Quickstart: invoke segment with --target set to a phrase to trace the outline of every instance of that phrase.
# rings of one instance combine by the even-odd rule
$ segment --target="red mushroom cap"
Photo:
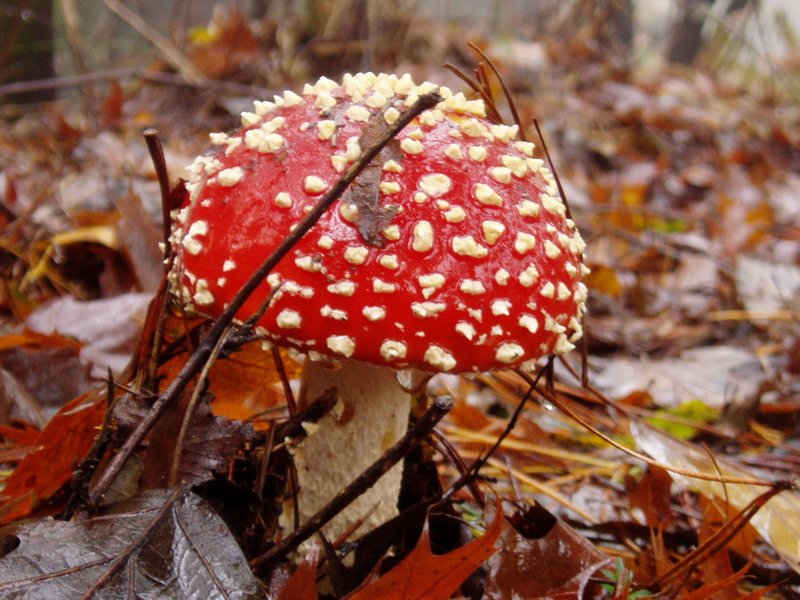
[[[237,315],[243,320],[253,313],[276,283],[283,284],[260,323],[269,340],[308,352],[426,370],[465,371],[517,366],[548,354],[568,352],[580,336],[587,289],[581,281],[584,243],[560,200],[553,177],[540,158],[533,158],[533,144],[514,140],[518,128],[487,121],[483,103],[438,87],[444,100],[405,128],[283,260]],[[243,128],[232,134],[210,134],[217,152],[197,158],[189,170],[190,201],[175,216],[172,242],[179,256],[171,280],[180,297],[200,312],[217,316],[258,265],[268,256],[361,152],[359,141],[373,117],[390,123],[420,95],[438,88],[428,82],[416,87],[409,76],[363,74],[345,76],[341,85],[324,78],[298,95],[288,91],[271,102],[255,102],[255,111],[242,113]]]

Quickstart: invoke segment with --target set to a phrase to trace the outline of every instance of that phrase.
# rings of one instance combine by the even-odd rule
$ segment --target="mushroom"
[[[321,420],[296,452],[300,519],[307,519],[402,436],[408,426],[409,396],[397,382],[397,369],[415,368],[427,372],[464,372],[528,366],[543,356],[569,352],[580,335],[587,290],[582,281],[584,243],[558,194],[554,178],[541,159],[534,157],[534,144],[517,140],[517,127],[487,121],[483,102],[426,82],[416,86],[409,75],[346,74],[340,84],[324,77],[298,94],[288,91],[241,114],[242,128],[232,134],[212,133],[213,153],[198,157],[188,169],[189,202],[174,214],[172,242],[178,256],[170,279],[180,301],[202,314],[218,315],[257,265],[268,256],[370,142],[376,126],[392,122],[422,94],[438,89],[443,99],[435,108],[425,111],[393,140],[276,268],[238,314],[242,320],[254,313],[275,285],[281,285],[257,328],[272,343],[306,352],[300,404],[308,404],[330,387],[336,387],[339,410]],[[333,538],[359,524],[369,530],[395,515],[401,476],[399,464],[324,529]]]

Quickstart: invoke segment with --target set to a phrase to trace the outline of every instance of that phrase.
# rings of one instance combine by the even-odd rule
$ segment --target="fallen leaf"
[[[785,310],[800,311],[800,267],[788,264],[775,264],[745,256],[741,256],[737,258],[735,270],[737,294],[747,310],[756,313],[767,313]]]
[[[524,598],[556,597],[560,594],[572,598],[582,597],[590,577],[609,561],[595,546],[538,504],[516,513],[506,519],[500,539],[499,551],[487,561],[488,572],[484,597],[493,600]]]
[[[261,348],[261,341],[246,345],[226,358],[218,360],[213,365],[209,374],[209,390],[213,397],[211,405],[213,414],[239,420],[246,420],[286,402],[280,378],[275,366],[272,353]],[[301,365],[289,357],[283,349],[279,351],[287,376],[290,380],[299,378]]]
[[[631,476],[626,477],[626,488],[628,500],[632,509],[640,509],[645,517],[646,524],[651,528],[656,529],[669,523],[674,519],[674,514],[671,508],[671,492],[672,481],[668,472],[658,466],[648,465],[647,469],[639,481],[633,481]]]
[[[317,576],[317,564],[319,559],[320,549],[318,545],[312,545],[303,561],[289,579],[278,597],[278,600],[317,600],[318,596],[316,580]]]
[[[719,417],[719,411],[713,409],[700,400],[693,399],[676,406],[658,410],[654,412],[654,416],[647,419],[648,423],[680,439],[690,439],[696,435],[698,430],[687,422],[695,421],[698,425],[712,422]],[[669,419],[669,416],[680,417],[682,422]]]
[[[685,351],[678,358],[661,360],[645,358],[637,359],[618,358],[613,360],[593,359],[592,364],[599,369],[592,379],[593,385],[612,398],[622,397],[645,389],[659,406],[677,406],[696,399],[702,400],[708,407],[719,409],[728,402],[745,403],[757,392],[764,378],[763,369],[755,356],[746,350],[730,346],[707,346]]]
[[[26,423],[20,423],[16,426],[6,425],[0,425],[0,434],[6,441],[10,441],[18,445],[27,445],[34,446],[41,432],[38,428]]]
[[[0,522],[4,523],[30,515],[71,480],[75,466],[83,458],[93,442],[97,433],[97,426],[101,423],[106,405],[105,398],[88,394],[77,398],[67,404],[55,415],[37,438],[36,443],[39,448],[25,456],[5,480],[0,503]]]
[[[737,572],[731,574],[726,577],[710,581],[701,587],[690,592],[683,592],[680,596],[682,600],[704,600],[712,597],[722,599],[728,597],[741,598],[741,596],[736,590],[736,584],[740,582],[746,575],[752,564],[748,563],[741,569]],[[726,591],[734,593],[736,595],[723,595]]]
[[[85,362],[94,365],[93,373],[95,377],[105,378],[108,367],[117,375],[124,370],[134,351],[141,323],[151,298],[149,294],[129,293],[105,299],[83,302],[71,297],[59,298],[33,312],[26,320],[26,324],[31,330],[49,334],[55,332],[65,336],[70,336],[82,342],[81,357]]]
[[[226,474],[233,459],[246,444],[254,438],[255,432],[250,424],[212,415],[208,404],[201,401],[194,412],[183,442],[178,471],[178,481],[183,484],[195,485]],[[141,479],[142,489],[151,489],[166,486],[186,408],[187,399],[184,397],[182,402],[173,404],[159,420],[150,436],[150,442],[144,456],[144,464]]]
[[[120,217],[117,227],[119,239],[125,250],[142,291],[149,293],[155,293],[159,288],[163,274],[163,254],[159,249],[158,243],[162,240],[162,230],[150,217],[140,196],[132,191],[126,195],[119,198],[116,204]]]
[[[405,558],[386,574],[375,581],[367,584],[348,596],[348,600],[373,600],[377,598],[384,600],[447,600],[461,585],[467,577],[496,552],[494,545],[503,528],[504,519],[498,498],[496,505],[494,520],[481,537],[458,549],[443,555],[432,554],[427,521],[416,547]]]
[[[743,569],[739,574],[739,579],[732,579],[734,573],[728,549],[729,544],[712,554],[698,566],[703,575],[704,581],[718,583],[726,581],[726,585],[717,585],[716,590],[715,600],[734,600],[739,598],[737,583],[746,573],[747,569]],[[702,517],[697,527],[698,539],[698,544],[703,544],[713,537],[724,525],[725,521],[720,512],[716,510],[713,502],[701,497]],[[742,556],[749,556],[749,549]]]
[[[44,417],[50,417],[65,403],[95,387],[97,382],[90,377],[90,367],[79,358],[83,345],[76,341],[57,334],[42,334],[31,331],[25,331],[19,334],[0,336],[0,347],[5,347],[0,352],[0,364],[35,404],[29,405],[29,411],[44,413]],[[16,413],[29,418],[30,414]]]
[[[718,477],[758,479],[758,474],[741,466],[728,457],[720,456],[710,457],[707,451],[676,439],[636,419],[631,419],[630,430],[639,448],[661,463],[675,467]],[[794,491],[785,491],[770,499],[749,522],[758,532],[795,571],[800,572],[800,548],[797,542],[800,537],[800,494]],[[728,503],[737,511],[742,511],[750,502],[764,491],[763,487],[696,479],[670,472],[674,481],[684,487],[693,489],[707,497]]]
[[[49,519],[10,526],[0,532],[6,538],[16,538],[18,546],[0,558],[0,594],[4,597],[70,598],[85,597],[121,598],[236,598],[240,599],[261,598],[258,585],[238,545],[222,520],[194,493],[178,490],[158,490],[109,507],[101,515],[79,522],[62,522]]]

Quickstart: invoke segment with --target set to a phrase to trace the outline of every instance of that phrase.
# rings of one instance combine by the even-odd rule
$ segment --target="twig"
[[[143,134],[158,180],[161,198],[162,226],[162,241],[164,245],[164,260],[168,260],[170,253],[169,245],[170,229],[170,215],[169,196],[170,196],[168,172],[162,145],[157,130],[152,128],[144,130]]]
[[[473,42],[469,42],[469,46],[477,53],[481,56],[492,71],[497,79],[501,87],[515,123],[519,128],[519,136],[522,141],[527,141],[524,128],[517,110],[511,93],[493,61]]]
[[[143,133],[159,183],[161,199],[162,225],[162,242],[164,246],[164,269],[160,286],[152,308],[154,312],[158,310],[152,337],[149,344],[150,351],[146,368],[143,372],[145,389],[149,392],[157,391],[157,384],[156,380],[161,350],[161,342],[167,321],[168,313],[168,303],[166,299],[168,292],[168,282],[167,275],[172,266],[172,261],[174,257],[169,241],[170,231],[170,196],[168,171],[162,145],[156,129],[147,129]],[[137,373],[138,377],[143,373]]]
[[[623,445],[584,420],[559,399],[556,394],[550,394],[543,390],[537,388],[536,390],[543,398],[551,403],[579,424],[616,448],[650,465],[659,467],[673,473],[696,479],[732,484],[741,484],[765,487],[771,487],[783,482],[741,477],[722,477],[696,471],[690,471],[662,463]],[[518,374],[527,381],[531,381],[530,377],[523,372],[518,370]],[[789,487],[795,488],[795,484],[788,482]]]
[[[302,409],[294,416],[276,426],[276,431],[275,438],[281,443],[287,438],[294,438],[300,436],[305,436],[307,433],[303,426],[303,423],[316,423],[324,416],[330,412],[337,403],[337,397],[335,392],[335,388],[331,387],[310,404]]]
[[[171,73],[151,71],[140,68],[123,68],[87,73],[79,75],[27,81],[14,82],[0,85],[0,97],[25,92],[66,88],[84,85],[88,83],[126,79],[136,79],[150,83],[186,87],[194,87],[226,93],[241,95],[270,96],[275,90],[230,81],[207,79],[200,83],[186,80],[179,75]]]
[[[205,77],[172,43],[148,25],[144,19],[122,3],[117,0],[102,0],[106,6],[158,49],[167,61],[171,65],[187,80],[197,84],[204,83]]]
[[[545,369],[541,369],[535,380],[529,384],[529,389],[517,405],[514,412],[509,420],[500,436],[497,438],[491,448],[485,453],[477,458],[470,466],[468,470],[452,483],[448,490],[443,493],[440,503],[446,502],[453,494],[471,481],[487,463],[489,459],[498,449],[514,428],[519,417],[528,400],[534,391],[539,379],[545,371]]]
[[[297,406],[291,386],[279,351],[277,347],[273,346],[271,350],[272,359],[276,370],[279,376],[290,416],[294,417],[297,412]]]
[[[97,468],[103,455],[108,447],[111,438],[113,426],[113,410],[115,403],[115,384],[110,367],[107,372],[107,405],[99,431],[86,455],[75,468],[71,484],[72,491],[70,497],[59,517],[62,521],[71,519],[79,505],[84,501],[88,494],[90,480]]]
[[[365,150],[359,158],[335,184],[323,195],[315,206],[270,256],[266,258],[232,299],[228,306],[214,322],[206,336],[178,374],[151,407],[147,414],[125,441],[98,480],[89,498],[90,505],[96,505],[124,464],[169,404],[174,401],[191,380],[201,369],[216,344],[245,302],[271,271],[291,249],[316,223],[330,206],[335,202],[358,175],[399,132],[418,115],[441,101],[440,95],[436,92],[422,96],[397,119],[377,142]]]
[[[792,489],[792,484],[787,481],[775,481],[772,487],[752,500],[742,511],[738,513],[689,554],[680,559],[669,571],[652,582],[648,587],[660,588],[666,583],[675,579],[693,568],[724,547],[755,515],[771,498],[781,492]]]
[[[466,464],[459,453],[450,441],[440,432],[435,429],[432,433],[432,441],[434,446],[443,457],[450,460],[451,464],[454,465],[460,476],[466,475],[470,469]],[[467,481],[466,485],[478,505],[482,509],[485,505],[485,499],[481,490],[474,477]]]
[[[468,85],[473,91],[479,95],[484,102],[490,119],[496,122],[500,123],[502,118],[494,102],[491,91],[488,87],[483,86],[480,82],[473,79],[456,66],[449,63],[444,63],[444,67],[452,72]]]
[[[257,568],[273,560],[283,558],[327,523],[370,487],[387,471],[398,462],[418,443],[425,438],[440,420],[452,409],[453,403],[449,396],[441,396],[434,399],[432,406],[406,433],[402,438],[385,452],[378,460],[373,463],[308,520],[268,551],[250,561],[251,568]]]
[[[85,58],[84,45],[80,33],[80,26],[77,7],[74,0],[61,0],[58,4],[60,5],[66,36],[76,71],[82,74],[86,74],[88,70],[87,64]],[[82,85],[83,97],[87,114],[96,122],[97,117],[94,109],[97,105],[93,87],[87,82]]]
[[[550,169],[554,176],[559,194],[565,205],[566,213],[567,218],[572,218],[570,207],[564,190],[548,149],[546,142],[542,133],[538,119],[534,118],[533,123],[547,160]]]
[[[199,376],[184,415],[178,435],[176,439],[169,476],[169,486],[172,487],[178,485],[178,477],[183,450],[189,428],[211,367],[226,343],[231,329],[227,329],[222,335],[213,349],[204,366]]]

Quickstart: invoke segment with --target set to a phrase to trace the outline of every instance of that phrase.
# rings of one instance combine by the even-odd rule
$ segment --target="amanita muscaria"
[[[288,91],[241,114],[242,128],[232,134],[212,133],[213,153],[198,157],[189,168],[189,202],[174,215],[172,242],[178,255],[171,279],[179,299],[195,310],[215,317],[252,273],[369,144],[361,135],[376,123],[391,123],[422,94],[438,89],[444,100],[435,108],[424,112],[399,134],[276,268],[239,313],[241,320],[251,316],[276,284],[282,284],[258,326],[268,341],[307,353],[301,403],[309,403],[329,387],[336,387],[340,409],[325,418],[296,452],[301,520],[311,515],[405,433],[410,399],[397,382],[397,369],[413,368],[428,372],[466,372],[525,366],[546,355],[569,352],[580,335],[587,289],[582,282],[584,244],[557,191],[555,180],[529,142],[516,141],[517,127],[487,121],[483,102],[426,82],[416,86],[408,75],[345,74],[341,85],[324,77],[298,94]],[[326,527],[328,535],[337,535],[364,517],[368,529],[395,515],[401,472],[398,465]]]

